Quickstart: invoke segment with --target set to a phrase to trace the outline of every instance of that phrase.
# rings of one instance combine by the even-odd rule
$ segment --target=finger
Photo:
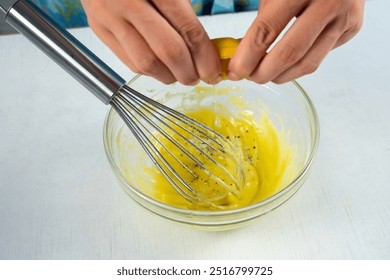
[[[271,1],[266,5],[262,5],[256,18],[248,30],[238,47],[235,55],[231,60],[229,64],[229,72],[228,77],[232,80],[236,80],[249,77],[265,54],[268,49],[285,27],[291,20],[301,9],[300,5],[297,4],[297,1],[285,1],[281,6],[279,1]]]
[[[146,75],[151,76],[167,84],[177,80],[168,68],[156,55],[144,39],[132,25],[124,21],[116,28],[115,36],[121,46],[124,50],[126,54],[130,59],[133,64],[139,69],[140,73]]]
[[[122,62],[129,67],[132,71],[136,73],[140,73],[140,70],[133,64],[125,51],[121,46],[116,38],[110,30],[109,30],[104,26],[94,21],[90,20],[89,21],[89,25],[90,27],[102,42],[111,49]]]
[[[179,34],[160,14],[148,1],[129,1],[127,5],[129,5],[124,15],[128,22],[131,22],[134,27],[143,37],[153,52],[167,67],[178,81],[184,84],[189,85],[197,83],[199,79],[198,74],[193,63],[191,55],[184,41]],[[159,30],[155,30],[157,26]]]
[[[356,35],[361,28],[363,20],[364,1],[359,0],[354,3],[352,8],[348,11],[346,15],[342,15],[337,18],[326,27],[303,58],[298,62],[275,78],[272,81],[276,83],[283,83],[313,72],[318,68],[322,61],[331,50],[350,40],[355,35]]]
[[[362,28],[364,15],[364,9],[365,1],[363,0],[356,0],[349,12],[349,13],[348,17],[349,21],[348,27],[345,33],[339,38],[334,47],[335,48],[336,48],[344,44],[348,41],[352,39],[360,30]]]
[[[189,1],[165,0],[152,0],[152,1],[158,9],[161,14],[166,18],[172,27],[180,34],[184,41],[190,52],[198,74],[201,80],[208,82],[211,82],[217,79],[221,74],[221,65],[220,60],[206,32],[194,12]]]
[[[331,13],[320,13],[321,9],[324,9],[323,5],[317,5],[314,3],[303,12],[286,33],[283,37],[264,58],[254,72],[250,76],[251,79],[258,83],[265,83],[275,78],[302,59],[312,46],[318,37],[327,25],[330,20],[327,16]]]
[[[175,78],[169,70],[155,55],[137,31],[130,25],[127,22],[114,19],[110,21],[112,30],[115,30],[115,35],[110,31],[101,26],[97,28],[95,26],[94,31],[105,44],[118,56],[120,60],[128,66],[133,72],[146,75],[151,76],[162,82],[167,84],[175,82]]]
[[[83,5],[85,9],[94,8],[93,17],[88,17],[89,24],[99,38],[117,55],[120,60],[130,68],[133,72],[152,76],[164,83],[172,83],[176,80],[164,64],[158,60],[142,37],[138,34],[134,28],[118,16],[114,17],[112,12],[106,10],[99,7],[92,7]],[[108,22],[110,22],[109,30],[106,26]],[[83,2],[85,5],[85,0]]]
[[[278,83],[284,83],[305,75],[312,73],[316,70],[327,55],[334,47],[336,43],[339,39],[340,35],[338,27],[334,27],[332,24],[323,31],[304,56],[299,61],[289,68],[277,76],[272,79],[273,82]]]

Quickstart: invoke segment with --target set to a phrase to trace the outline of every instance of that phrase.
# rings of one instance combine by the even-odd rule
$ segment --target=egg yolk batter
[[[273,195],[287,185],[295,175],[294,164],[294,149],[286,143],[287,134],[284,130],[278,131],[265,111],[258,120],[250,111],[244,110],[234,117],[220,106],[206,108],[200,108],[184,113],[188,116],[208,126],[221,134],[233,143],[235,147],[242,152],[243,158],[244,182],[241,189],[238,193],[227,193],[212,202],[218,207],[192,203],[181,196],[155,167],[147,167],[144,171],[151,178],[155,185],[150,195],[157,200],[169,205],[180,208],[199,210],[219,210],[240,208],[263,200]],[[203,188],[209,199],[213,200],[213,195],[221,194],[221,188],[216,187],[215,181],[209,180],[206,176],[202,176],[194,189],[199,190],[199,185]],[[162,137],[163,145],[169,146],[169,142]],[[159,151],[166,156],[163,149]]]

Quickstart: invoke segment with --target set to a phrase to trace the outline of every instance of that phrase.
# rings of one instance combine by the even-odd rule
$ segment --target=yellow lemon
[[[230,60],[234,55],[237,48],[239,44],[240,40],[238,39],[227,37],[223,37],[225,38],[216,38],[211,40],[220,57],[222,66],[222,79],[226,79],[227,78],[228,66]]]
[[[236,50],[240,41],[241,40],[233,38],[227,37],[223,37],[225,38],[216,38],[211,40],[214,46],[218,52],[220,58],[223,59],[228,59],[234,56]]]

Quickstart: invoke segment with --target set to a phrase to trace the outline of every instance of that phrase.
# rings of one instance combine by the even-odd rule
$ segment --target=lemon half
[[[222,70],[222,79],[226,79],[227,77],[228,69],[228,65],[231,58],[233,57],[240,42],[240,40],[238,39],[233,38],[229,37],[224,37],[222,38],[216,38],[211,40],[215,48],[216,49],[221,60]]]

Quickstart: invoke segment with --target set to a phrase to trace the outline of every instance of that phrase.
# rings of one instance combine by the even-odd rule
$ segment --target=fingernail
[[[229,70],[228,74],[228,78],[231,80],[236,81],[241,80],[241,77],[235,73],[234,72],[230,72]]]
[[[212,85],[217,84],[222,81],[222,79],[221,75],[218,75],[217,77],[209,81],[209,84],[214,84]]]
[[[198,79],[194,81],[187,84],[187,85],[191,86],[195,86],[195,85],[199,84],[200,80]]]

